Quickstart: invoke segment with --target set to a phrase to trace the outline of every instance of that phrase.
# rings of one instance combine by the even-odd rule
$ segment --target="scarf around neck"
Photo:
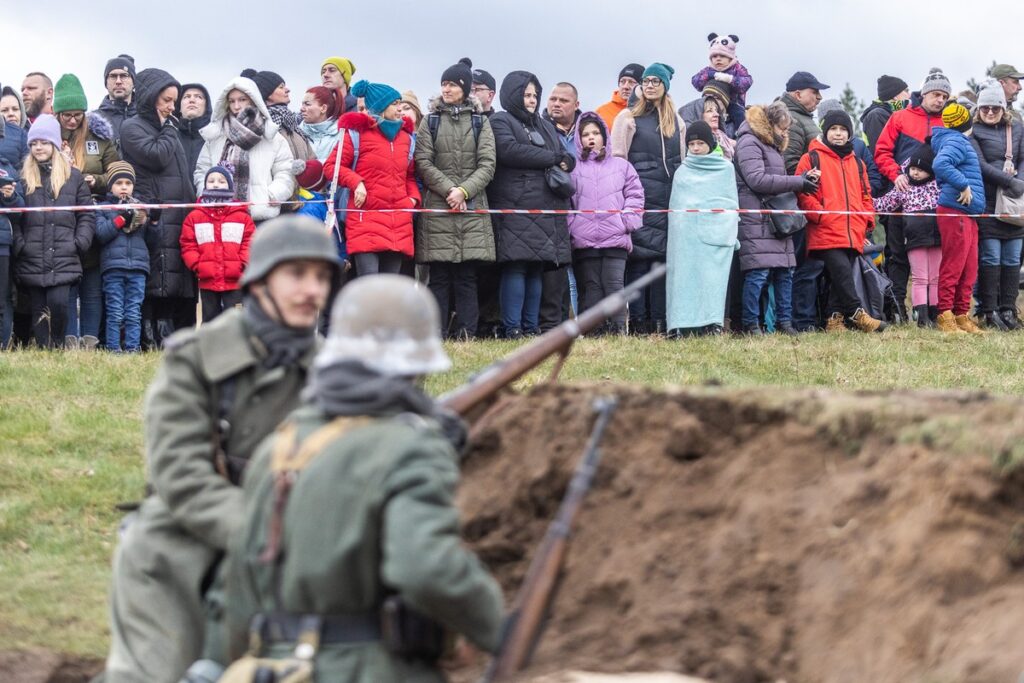
[[[235,181],[237,200],[246,202],[249,198],[250,181],[249,151],[262,140],[266,129],[266,120],[260,112],[252,107],[248,107],[236,116],[227,116],[227,141],[219,161],[231,171]]]
[[[305,134],[301,127],[303,122],[300,115],[289,110],[286,104],[277,103],[279,104],[268,105],[268,111],[270,115],[270,119],[282,129],[290,133]]]
[[[398,134],[401,130],[405,119],[399,119],[395,121],[382,118],[378,115],[374,115],[373,117],[376,122],[381,133],[390,141],[394,141]]]
[[[844,158],[853,152],[853,143],[852,138],[842,145],[835,145],[827,141],[827,139],[823,141],[827,147],[837,154],[840,158]]]
[[[243,310],[245,321],[249,329],[268,351],[266,357],[262,359],[262,364],[266,369],[281,366],[295,366],[314,346],[317,340],[315,327],[303,328],[294,328],[272,319],[264,310],[254,296],[246,295],[243,301]]]
[[[314,403],[328,417],[349,416],[389,417],[405,413],[412,413],[436,421],[447,438],[460,453],[466,442],[465,424],[457,415],[442,408],[408,378],[388,376],[376,371],[357,361],[344,361],[320,367],[314,366],[310,373],[307,386],[302,395],[303,400]]]

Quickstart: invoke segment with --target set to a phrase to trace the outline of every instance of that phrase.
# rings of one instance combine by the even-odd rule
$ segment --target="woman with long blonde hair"
[[[104,117],[94,112],[87,112],[87,98],[79,80],[74,74],[63,74],[54,87],[53,110],[61,128],[64,155],[73,167],[81,172],[95,200],[102,201],[107,192],[107,169],[120,158],[114,139],[114,128]],[[103,308],[99,245],[97,243],[82,255],[83,276],[80,282],[71,288],[69,305],[68,324],[65,334],[67,344],[77,346],[79,341],[84,348],[94,348],[98,345]]]
[[[14,228],[14,272],[16,280],[29,295],[36,344],[43,348],[63,347],[67,321],[70,288],[82,278],[81,255],[90,247],[94,235],[95,221],[93,214],[87,211],[36,211],[24,214]],[[23,165],[22,172],[26,208],[43,208],[87,206],[93,204],[90,192],[81,172],[71,166],[61,152],[62,141],[58,122],[53,116],[44,114],[37,118],[28,133],[29,153]]]
[[[636,168],[645,192],[645,210],[663,210],[669,207],[673,175],[685,156],[685,127],[668,92],[674,69],[666,64],[653,63],[644,71],[636,102],[618,114],[612,127],[611,142],[613,155],[627,159]],[[657,264],[666,262],[668,216],[664,213],[645,213],[642,227],[632,235],[633,248],[626,266],[625,281],[627,285],[643,276]],[[666,296],[664,279],[647,288],[629,307],[630,332],[665,334]]]

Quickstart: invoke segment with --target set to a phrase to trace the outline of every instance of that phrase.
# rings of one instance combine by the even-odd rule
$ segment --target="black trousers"
[[[230,308],[241,305],[242,301],[242,291],[238,289],[236,290],[222,291],[200,290],[200,297],[202,312],[202,321],[205,323],[212,321],[219,315]]]
[[[631,328],[646,321],[653,322],[664,322],[666,318],[666,309],[667,303],[665,278],[662,278],[645,288],[641,295],[629,303],[629,315]],[[625,284],[628,285],[644,276],[656,265],[665,261],[643,260],[636,259],[627,261],[625,273]]]
[[[568,312],[571,305],[569,298],[567,265],[555,269],[543,271],[542,280],[542,291],[539,318],[540,331],[545,332],[557,326],[568,318]]]
[[[62,348],[64,344],[64,333],[67,323],[70,285],[61,285],[50,287],[26,287],[31,302],[31,316],[36,344],[41,348]]]
[[[608,250],[591,249],[586,252],[574,254],[574,271],[576,275],[579,292],[579,311],[584,311],[594,306],[604,298],[623,289],[626,264],[626,252],[620,249]],[[626,312],[623,310],[611,318],[611,322],[618,327],[624,327]],[[614,256],[608,252],[615,252]]]
[[[885,261],[886,273],[892,282],[894,295],[901,307],[905,305],[908,283],[910,276],[910,265],[905,242],[903,217],[887,216],[884,223],[886,232]]]
[[[397,274],[401,273],[404,257],[402,253],[388,251],[386,252],[369,252],[350,255],[355,268],[357,277],[374,274],[385,273]]]
[[[857,265],[858,252],[852,249],[830,249],[812,251],[810,256],[822,260],[829,275],[830,281],[828,304],[828,315],[839,312],[846,317],[851,317],[862,305],[854,284],[853,270]]]
[[[477,288],[477,273],[478,263],[473,261],[459,263],[433,262],[429,264],[429,278],[428,287],[437,300],[441,316],[442,334],[447,337],[456,338],[474,337],[477,330],[479,311]],[[451,320],[454,312],[455,320]]]

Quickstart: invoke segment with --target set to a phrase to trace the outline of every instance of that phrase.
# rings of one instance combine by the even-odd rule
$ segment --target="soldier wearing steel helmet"
[[[244,293],[242,306],[193,331],[179,331],[165,342],[165,356],[145,399],[146,463],[149,494],[128,526],[114,557],[111,614],[112,642],[104,681],[112,682],[176,683],[201,653],[205,620],[203,596],[230,538],[236,535],[244,520],[240,479],[249,454],[297,404],[319,345],[315,324],[340,273],[335,247],[320,222],[299,215],[270,220],[258,229],[251,245],[250,263],[241,281]]]
[[[406,277],[379,274],[355,280],[342,291],[333,307],[328,338],[315,359],[301,406],[261,445],[247,472],[244,489],[246,515],[225,559],[226,617],[232,649],[227,658],[237,660],[221,681],[262,680],[257,669],[276,667],[298,673],[304,665],[314,670],[294,679],[368,683],[445,680],[436,664],[446,634],[461,634],[479,648],[496,650],[503,618],[500,588],[475,556],[461,544],[453,498],[458,476],[458,449],[463,442],[462,422],[444,411],[419,387],[419,378],[451,366],[441,344],[438,304],[429,292]]]

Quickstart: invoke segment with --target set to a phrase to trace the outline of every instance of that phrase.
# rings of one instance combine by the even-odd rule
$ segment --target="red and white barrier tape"
[[[741,214],[802,215],[806,214],[856,216],[899,216],[938,217],[939,213],[919,213],[829,210],[825,211],[715,208],[593,210],[595,209],[468,209],[463,211],[451,209],[396,208],[392,209],[346,209],[350,213],[459,214],[466,215],[565,215],[656,214]],[[67,207],[0,208],[0,215],[66,211],[78,212],[147,209],[183,209],[223,207],[247,207],[255,204],[251,202],[226,202],[222,203],[156,203],[144,204],[90,205]],[[1020,218],[1023,214],[984,214],[962,214],[965,218]],[[328,200],[292,201],[280,202],[276,205],[305,204],[325,204]]]

